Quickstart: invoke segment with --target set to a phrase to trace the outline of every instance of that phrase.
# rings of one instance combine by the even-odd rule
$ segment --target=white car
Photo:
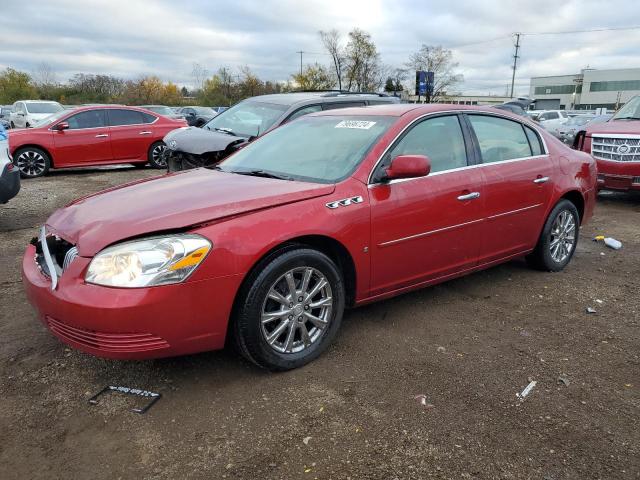
[[[548,110],[542,112],[537,116],[537,120],[541,126],[542,126],[547,130],[553,133],[562,125],[563,125],[568,121],[569,117],[566,111],[562,110]]]
[[[29,128],[51,115],[64,109],[60,103],[52,101],[28,100],[18,101],[13,104],[13,111],[10,115],[10,122],[11,128]]]
[[[14,197],[20,190],[20,174],[18,168],[14,166],[9,151],[8,140],[8,136],[3,127],[0,125],[0,204],[6,203],[10,199]]]

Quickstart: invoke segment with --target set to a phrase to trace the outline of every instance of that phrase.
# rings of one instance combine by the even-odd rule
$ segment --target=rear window
[[[110,126],[118,126],[142,124],[151,122],[147,120],[145,122],[145,116],[155,118],[148,114],[144,114],[138,111],[125,109],[109,109],[108,112],[109,122]]]

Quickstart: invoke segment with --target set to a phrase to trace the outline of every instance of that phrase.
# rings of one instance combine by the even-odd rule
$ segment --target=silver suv
[[[191,127],[173,130],[163,138],[167,147],[164,151],[163,158],[170,172],[199,167],[211,167],[238,149],[267,132],[285,123],[307,114],[324,110],[398,103],[400,99],[382,94],[335,91],[312,91],[256,96],[242,101],[217,115],[200,128]]]

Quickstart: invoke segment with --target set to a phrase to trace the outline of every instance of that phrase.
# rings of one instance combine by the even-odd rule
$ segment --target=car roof
[[[331,91],[311,91],[309,92],[296,92],[262,95],[248,98],[247,100],[257,101],[288,106],[309,101],[325,103],[360,100],[377,100],[388,99],[391,104],[394,98],[383,94]]]
[[[85,105],[69,109],[69,113],[70,112],[76,113],[88,110],[105,109],[129,109],[139,111],[148,112],[143,107],[122,105],[113,105]]]
[[[53,103],[57,104],[60,103],[56,101],[38,100],[20,100],[17,102],[32,103]]]
[[[453,111],[474,111],[492,114],[498,114],[511,117],[519,121],[526,120],[526,119],[511,112],[506,110],[498,110],[489,106],[475,106],[452,104],[391,104],[387,105],[379,105],[363,107],[352,107],[341,109],[335,109],[309,114],[315,116],[356,115],[379,116],[401,116],[411,112],[416,112],[422,114]]]

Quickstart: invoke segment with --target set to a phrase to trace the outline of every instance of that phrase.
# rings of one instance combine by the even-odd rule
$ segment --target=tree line
[[[191,74],[193,80],[191,89],[153,76],[142,76],[136,79],[125,79],[110,75],[77,73],[65,82],[59,82],[55,73],[48,64],[42,63],[31,74],[8,67],[0,73],[0,104],[10,104],[17,100],[26,99],[56,100],[63,104],[118,103],[133,105],[158,104],[174,106],[194,103],[213,106],[226,106],[251,96],[300,90],[318,90],[335,89],[349,91],[398,93],[404,90],[413,91],[413,75],[416,70],[434,71],[435,77],[434,90],[430,100],[436,100],[444,97],[463,80],[451,51],[440,46],[423,45],[402,64],[394,67],[383,63],[376,45],[369,33],[355,27],[345,37],[338,30],[320,31],[318,35],[319,46],[329,58],[326,64],[316,63],[306,65],[301,72],[294,72],[287,81],[266,81],[261,79],[247,66],[236,69],[221,67],[211,75],[201,64],[194,64]]]

